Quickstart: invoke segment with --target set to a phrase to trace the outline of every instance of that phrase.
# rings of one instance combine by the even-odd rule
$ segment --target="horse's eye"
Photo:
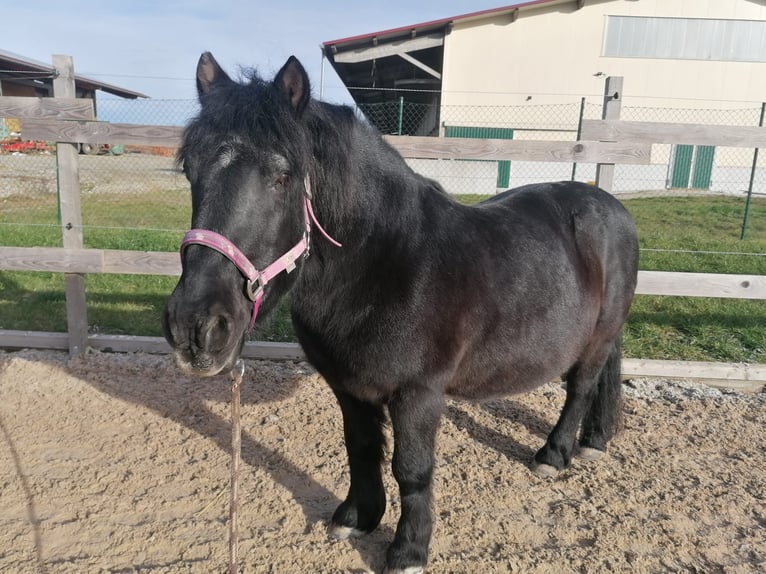
[[[286,172],[283,172],[283,173],[279,175],[275,181],[276,185],[284,187],[289,183],[290,178],[290,174]]]

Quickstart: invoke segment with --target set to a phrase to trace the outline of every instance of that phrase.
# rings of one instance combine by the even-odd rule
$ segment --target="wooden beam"
[[[750,126],[735,126],[626,121],[604,119],[606,120],[582,120],[582,139],[602,141],[624,141],[669,144],[679,144],[755,148],[766,147],[766,127]]]
[[[677,361],[641,359],[626,359],[622,361],[622,376],[636,376],[654,378],[689,379],[697,380],[714,386],[728,388],[743,391],[760,392],[766,384],[766,364],[715,363],[711,362]]]
[[[689,273],[652,271],[640,271],[636,293],[646,295],[659,295],[750,299],[766,299],[766,276],[755,275]]]
[[[616,119],[620,118],[623,86],[623,77],[619,76],[611,77],[606,77],[602,109],[602,119]],[[615,164],[620,162],[599,162],[596,168],[596,185],[610,193],[613,191]],[[581,133],[580,138],[585,140],[589,139]]]
[[[591,163],[604,162],[628,164],[650,164],[651,145],[647,144],[633,145],[628,143],[574,142],[566,142],[522,140],[452,138],[421,136],[383,136],[404,158],[507,160],[541,161],[550,162],[580,162]]]
[[[122,250],[79,249],[22,247],[0,247],[0,270],[11,271],[39,271],[73,273],[95,273],[140,274],[178,276],[181,272],[180,258],[176,252],[149,252]],[[756,299],[766,300],[766,276],[752,275],[690,273],[653,271],[639,271],[636,294],[656,295]]]
[[[404,39],[382,44],[360,48],[346,52],[340,51],[333,56],[336,63],[357,63],[385,57],[398,55],[405,53],[439,46],[443,45],[443,34],[432,34],[430,35]]]
[[[180,256],[175,252],[148,252],[124,250],[80,249],[23,247],[0,247],[0,270],[13,271],[39,271],[73,273],[101,273],[167,275],[180,275],[181,270]]]
[[[183,127],[171,126],[154,126],[91,121],[73,121],[29,118],[21,120],[21,128],[22,138],[26,140],[37,140],[63,142],[72,142],[100,144],[122,144],[145,145],[176,148],[180,146],[183,131]]]
[[[437,71],[423,63],[418,60],[410,55],[403,52],[398,54],[399,56],[407,61],[413,65],[421,69],[432,76],[438,79],[441,79],[441,74]]]
[[[633,377],[691,379],[700,381],[711,386],[746,392],[761,392],[766,384],[766,365],[758,364],[720,363],[639,359],[625,358],[622,363],[622,377]],[[94,335],[89,337],[88,344],[91,348],[108,352],[162,354],[171,353],[170,345],[162,338],[112,335]],[[68,335],[64,333],[0,330],[0,348],[9,349],[29,348],[63,350],[68,349]],[[298,344],[251,341],[245,344],[243,355],[246,359],[303,361],[307,358]]]
[[[39,349],[68,350],[69,346],[69,337],[67,333],[14,330],[8,330],[0,329],[0,348],[5,349]]]
[[[44,118],[74,120],[92,120],[94,117],[93,100],[84,98],[66,98],[18,97],[6,96],[0,98],[0,117],[6,117],[22,119],[30,118],[39,119]]]
[[[58,198],[64,249],[79,250],[83,248],[82,220],[80,197],[78,147],[70,143],[57,143],[56,156],[58,183]],[[86,296],[84,275],[75,273],[65,273],[66,312],[70,355],[74,356],[84,352],[87,343],[88,329]],[[57,73],[53,81],[54,97],[75,98],[76,94],[74,69],[72,57],[63,55],[53,55],[53,65]],[[47,119],[41,121],[55,121]]]
[[[131,353],[168,354],[172,351],[170,346],[164,338],[158,337],[115,335],[91,335],[88,339],[88,347],[107,352]],[[62,350],[68,350],[68,337],[67,333],[28,331],[0,330],[0,348],[7,349],[17,349],[28,348]],[[287,343],[252,341],[247,341],[244,347],[242,356],[248,359],[269,360],[305,360],[305,355],[298,343]]]

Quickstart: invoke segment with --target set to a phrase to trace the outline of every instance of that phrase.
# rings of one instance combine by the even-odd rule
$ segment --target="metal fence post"
[[[582,124],[584,113],[586,100],[585,96],[581,98],[579,113],[577,130],[576,137],[576,141],[579,141],[581,138],[582,128]],[[576,176],[577,164],[576,162],[572,164],[571,181],[575,181]]]
[[[753,190],[756,173],[759,154],[759,148],[755,148],[753,155],[753,159],[746,200],[740,237],[740,241],[745,239],[749,217],[749,214]],[[759,127],[763,127],[764,123],[764,116],[766,113],[766,102],[762,103],[759,123]]]
[[[613,77],[606,77],[602,114],[602,120],[614,120],[620,118],[623,87],[623,77],[619,76]],[[608,192],[612,193],[614,182],[614,164],[597,164],[596,177],[596,185]]]
[[[397,135],[402,135],[403,124],[404,106],[404,98],[403,96],[399,98],[398,115],[398,122]]]
[[[78,145],[73,143],[57,143],[56,148],[59,210],[64,249],[83,249],[82,218],[80,200]],[[65,288],[69,350],[71,357],[84,352],[87,345],[88,332],[87,311],[84,274],[65,273]],[[70,56],[60,55],[53,55],[52,60],[56,73],[53,83],[54,97],[76,98],[76,93],[73,61]]]

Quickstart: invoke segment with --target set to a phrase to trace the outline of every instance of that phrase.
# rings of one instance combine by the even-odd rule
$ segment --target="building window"
[[[709,19],[608,16],[606,24],[607,28],[603,54],[608,57],[648,58],[749,62],[766,62],[766,21]]]

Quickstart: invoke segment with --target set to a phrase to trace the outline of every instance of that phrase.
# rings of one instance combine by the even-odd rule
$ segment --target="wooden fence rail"
[[[615,120],[583,120],[581,138],[607,142],[629,141],[638,144],[642,143],[702,145],[753,148],[766,147],[766,128],[755,126],[739,126],[669,123],[647,122]]]
[[[0,247],[0,269],[16,271],[41,271],[82,274],[95,273],[161,275],[181,275],[180,259],[177,253],[124,250],[49,248],[27,247]],[[766,299],[766,276],[757,275],[713,274],[682,272],[639,271],[636,294],[694,297],[707,297],[749,299]]]
[[[609,165],[616,163],[646,164],[651,161],[651,144],[668,142],[755,147],[766,145],[766,128],[752,128],[681,124],[654,124],[606,119],[583,121],[583,142],[528,141],[392,136],[384,136],[405,158],[463,159],[586,162]],[[170,126],[150,126],[92,121],[92,102],[72,98],[30,98],[0,97],[0,116],[21,118],[23,139],[53,141],[61,143],[133,144],[175,148],[180,144],[182,128]],[[177,253],[167,253],[88,249],[70,245],[65,241],[65,248],[0,247],[0,270],[61,272],[72,279],[94,273],[179,275],[181,270]],[[84,307],[84,288],[81,281],[66,289],[70,333],[48,333],[0,330],[0,348],[40,347],[81,351],[84,346],[121,351],[169,352],[169,346],[160,338],[99,335],[88,335]],[[754,299],[766,299],[766,276],[640,271],[637,293],[641,294]],[[726,385],[757,390],[766,383],[766,365],[740,365],[675,361],[633,360],[625,360],[624,374],[633,376],[686,377],[715,381],[728,380]],[[244,356],[271,359],[302,358],[302,351],[295,344],[247,343]],[[66,213],[79,208],[79,185],[59,186],[59,194]],[[78,167],[76,160],[58,164],[60,181],[76,181]],[[63,68],[65,78],[74,73],[66,68],[67,62],[54,59],[54,64]],[[605,105],[620,100],[607,90]],[[80,314],[76,331],[72,332],[72,314]],[[62,219],[62,232],[64,236],[67,219]],[[621,86],[621,82],[613,82],[611,86]]]

